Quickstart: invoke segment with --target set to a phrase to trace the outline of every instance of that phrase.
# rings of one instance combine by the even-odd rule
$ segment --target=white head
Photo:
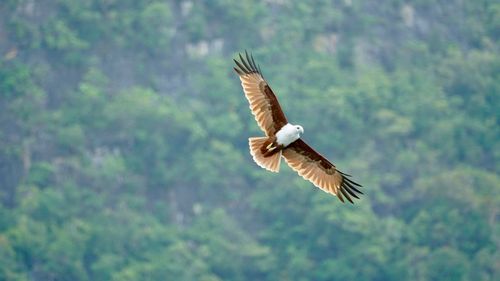
[[[295,125],[295,128],[297,132],[299,135],[304,133],[304,131],[303,127],[299,125]]]
[[[287,146],[296,140],[300,138],[300,133],[301,135],[304,131],[301,125],[294,125],[289,123],[284,126],[277,132],[276,133],[277,143],[282,145],[286,147]]]

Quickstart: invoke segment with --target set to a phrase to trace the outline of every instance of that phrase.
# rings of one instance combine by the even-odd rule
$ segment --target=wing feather
[[[255,118],[260,128],[265,132],[267,136],[272,136],[288,122],[275,95],[263,77],[259,67],[255,62],[253,56],[245,52],[245,57],[241,54],[239,54],[240,61],[234,60],[237,67],[234,68],[240,78],[243,89],[250,106],[251,111]]]
[[[325,192],[335,195],[344,203],[344,196],[349,202],[353,203],[352,197],[359,199],[358,195],[355,193],[364,194],[354,186],[362,187],[350,179],[349,180],[348,175],[336,169],[336,167],[324,157],[318,153],[302,140],[298,139],[283,150],[283,156],[289,166],[305,179],[308,180]]]

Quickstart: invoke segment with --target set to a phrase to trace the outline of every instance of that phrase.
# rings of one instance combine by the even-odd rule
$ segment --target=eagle
[[[265,137],[253,137],[249,138],[250,153],[254,161],[260,166],[272,172],[278,173],[282,156],[288,165],[301,176],[322,190],[337,197],[344,203],[344,196],[350,203],[354,203],[351,197],[359,199],[358,194],[363,194],[359,189],[361,185],[351,180],[349,175],[338,170],[334,164],[317,152],[301,139],[301,134],[305,134],[302,126],[289,123],[281,108],[276,96],[263,76],[259,66],[255,62],[254,58],[245,51],[245,57],[239,54],[240,61],[233,59],[236,65],[234,69],[239,76],[244,93],[250,105],[250,109],[262,131],[265,133]]]

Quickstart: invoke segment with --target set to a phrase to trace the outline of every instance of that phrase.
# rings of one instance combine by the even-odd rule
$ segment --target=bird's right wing
[[[239,55],[241,62],[234,60],[237,66],[233,69],[238,73],[246,97],[250,104],[250,108],[260,128],[264,131],[267,136],[272,136],[288,122],[275,95],[263,77],[259,68],[255,63],[253,56],[249,56],[245,51],[246,61],[241,54]]]
[[[348,175],[337,170],[335,166],[324,157],[318,153],[308,145],[301,139],[298,139],[283,150],[282,154],[289,166],[305,179],[308,180],[321,189],[326,192],[336,196],[344,203],[343,195],[349,202],[353,203],[351,196],[360,199],[356,193],[363,194],[358,188],[360,185],[348,178]]]

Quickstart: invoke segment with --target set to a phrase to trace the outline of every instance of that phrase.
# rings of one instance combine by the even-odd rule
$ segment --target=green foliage
[[[500,6],[492,1],[343,1],[226,1],[94,0],[20,1],[10,0],[0,4],[0,206],[0,280],[437,280],[499,280],[498,224],[500,157],[500,59],[498,50]],[[248,153],[247,137],[262,135],[248,109],[231,59],[245,49],[251,50],[291,121],[305,126],[305,140],[363,185],[364,197],[353,206],[342,204],[335,198],[318,190],[284,165],[280,174],[270,174],[254,165]]]
[[[157,3],[152,3],[146,6],[140,14],[138,18],[137,26],[140,30],[137,30],[137,38],[133,41],[141,42],[146,48],[159,50],[158,52],[167,52],[170,45],[170,40],[174,32],[171,22],[173,21],[169,5],[165,3],[155,2]]]

